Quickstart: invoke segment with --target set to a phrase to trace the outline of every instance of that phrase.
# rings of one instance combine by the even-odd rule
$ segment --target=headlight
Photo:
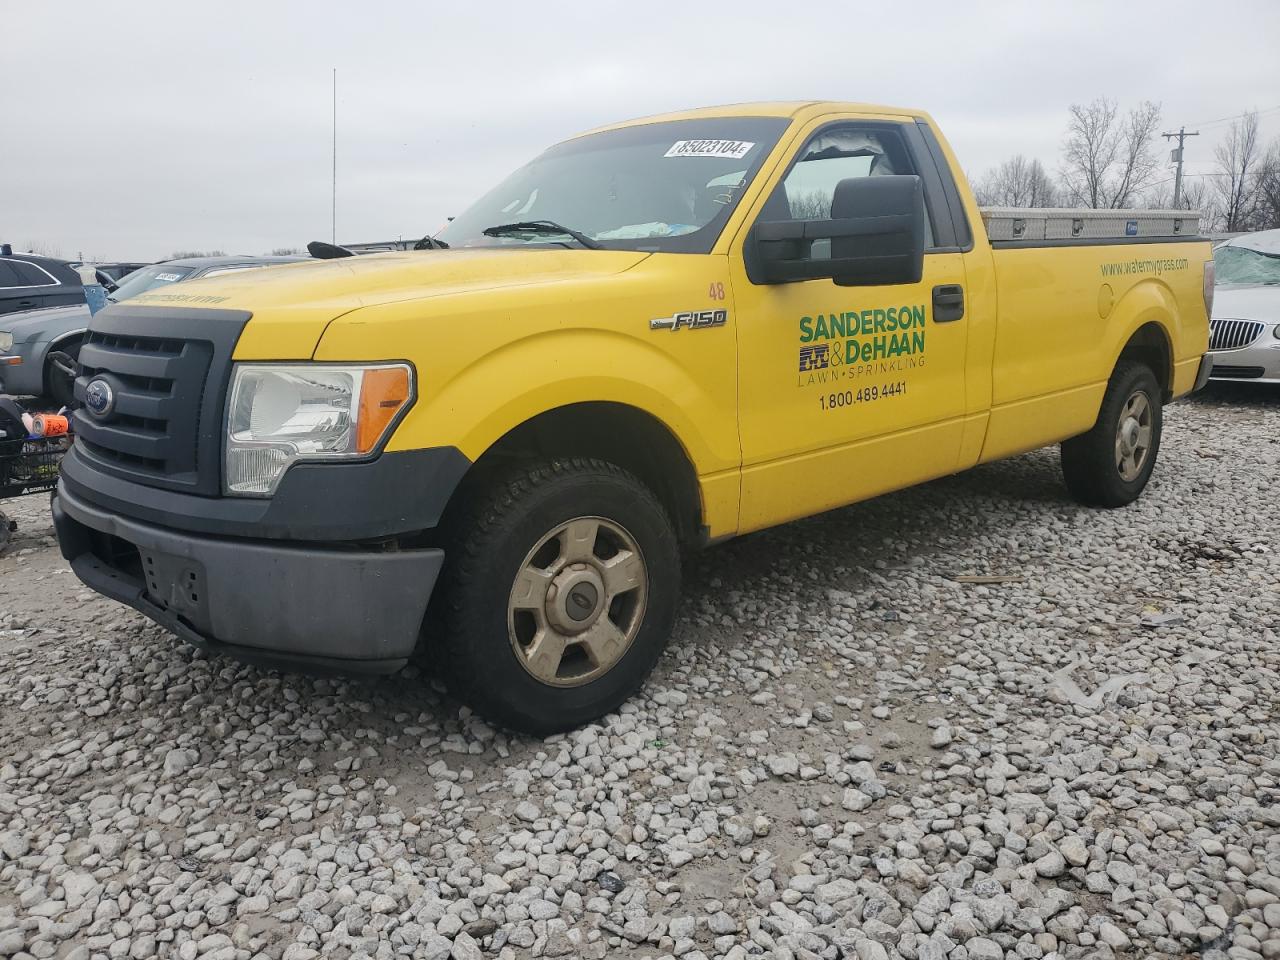
[[[378,449],[397,416],[413,401],[413,370],[406,364],[359,366],[320,364],[237,364],[234,369],[229,401],[225,466],[225,487],[229,494],[271,496],[286,470],[295,462],[359,459]]]
[[[7,352],[12,348],[14,341],[12,333],[5,331],[0,331],[0,352]]]

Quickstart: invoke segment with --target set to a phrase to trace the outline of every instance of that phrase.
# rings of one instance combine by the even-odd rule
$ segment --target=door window
[[[761,221],[830,219],[832,202],[837,184],[843,179],[918,173],[900,133],[888,127],[873,128],[856,125],[835,125],[819,131],[800,150],[790,170],[771,195],[760,216]],[[818,240],[813,243],[810,255],[815,259],[830,258],[830,240]],[[933,233],[927,209],[925,223],[925,247],[933,247]]]

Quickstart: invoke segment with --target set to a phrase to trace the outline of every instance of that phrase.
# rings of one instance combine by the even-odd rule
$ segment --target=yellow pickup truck
[[[417,652],[440,666],[458,697],[507,727],[542,733],[573,727],[614,709],[641,684],[664,648],[676,614],[682,552],[1060,441],[1067,490],[1084,503],[1117,508],[1140,495],[1157,461],[1163,405],[1204,384],[1213,259],[1189,212],[980,210],[935,123],[920,110],[808,101],[703,109],[614,125],[560,142],[509,176],[414,251],[304,263],[198,281],[110,307],[94,316],[79,356],[75,446],[65,458],[53,510],[62,550],[81,580],[206,648],[253,661],[354,671],[393,672]]]

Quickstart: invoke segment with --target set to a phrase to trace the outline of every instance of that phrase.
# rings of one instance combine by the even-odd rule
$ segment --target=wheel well
[[[1169,402],[1172,394],[1172,354],[1168,339],[1163,329],[1156,322],[1149,322],[1137,330],[1131,337],[1121,352],[1118,363],[1127,360],[1141,361],[1152,370],[1160,386],[1164,401]]]
[[[586,402],[550,410],[515,427],[486,450],[470,470],[455,498],[494,469],[516,460],[568,456],[588,456],[602,458],[628,470],[657,495],[672,518],[678,538],[685,543],[696,542],[702,535],[701,497],[695,471],[681,444],[665,425],[646,412],[623,404],[607,402]]]
[[[65,348],[79,343],[83,340],[86,331],[81,330],[72,333],[68,333],[50,342],[48,351],[46,353],[58,350],[65,350]]]

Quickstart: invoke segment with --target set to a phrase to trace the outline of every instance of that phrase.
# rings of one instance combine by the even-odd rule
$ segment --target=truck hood
[[[647,258],[648,252],[504,247],[403,252],[304,262],[231,273],[148,292],[130,300],[130,305],[194,307],[247,310],[253,314],[236,349],[237,359],[305,359],[311,356],[329,321],[362,307],[401,301],[460,296],[506,287],[570,282],[621,273]]]
[[[83,303],[23,311],[0,315],[0,330],[11,332],[15,343],[24,343],[32,340],[43,341],[62,334],[86,328],[89,323],[90,313],[87,305]]]
[[[1280,322],[1280,285],[1268,284],[1230,284],[1216,286],[1214,291],[1213,314],[1214,319],[1238,319],[1259,321],[1269,323]]]

